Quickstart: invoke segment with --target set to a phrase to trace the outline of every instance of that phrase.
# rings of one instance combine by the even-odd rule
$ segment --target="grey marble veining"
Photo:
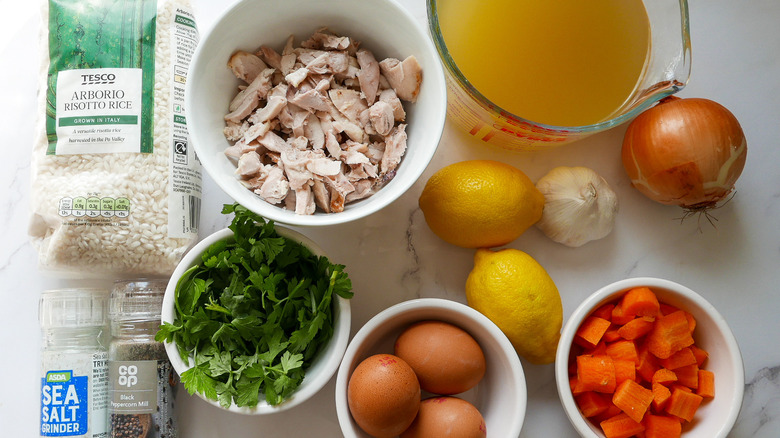
[[[780,365],[771,367],[762,368],[751,378],[746,380],[745,394],[741,413],[731,435],[737,437],[777,437],[780,429]]]

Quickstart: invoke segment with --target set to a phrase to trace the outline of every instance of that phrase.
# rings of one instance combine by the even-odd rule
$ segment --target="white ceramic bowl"
[[[494,323],[477,311],[463,304],[444,299],[422,298],[399,303],[381,312],[368,321],[355,335],[348,347],[337,375],[335,396],[338,419],[345,438],[369,438],[370,436],[361,430],[350,414],[347,399],[347,387],[350,376],[360,362],[373,354],[382,353],[392,354],[395,339],[409,324],[426,320],[439,320],[453,324],[469,332],[479,344],[485,356],[487,368],[484,378],[473,388],[456,396],[472,403],[482,414],[486,423],[488,437],[514,438],[519,436],[524,420],[527,401],[527,391],[523,368],[516,352],[507,338]],[[423,399],[430,395],[423,391]]]
[[[660,302],[669,304],[691,313],[698,323],[694,332],[695,344],[710,353],[703,367],[715,373],[715,398],[702,403],[696,414],[692,427],[683,426],[683,436],[687,438],[725,438],[733,426],[741,409],[744,389],[744,372],[741,354],[735,338],[725,320],[713,306],[701,296],[690,289],[674,282],[656,278],[630,278],[613,283],[600,289],[587,298],[572,314],[563,328],[556,356],[555,373],[559,395],[567,416],[580,435],[587,438],[601,438],[605,436],[600,429],[582,416],[576,404],[570,389],[568,370],[569,355],[575,333],[583,320],[601,305],[616,300],[632,287],[647,286],[655,292]]]
[[[446,114],[446,87],[442,65],[424,25],[393,0],[286,0],[240,0],[217,19],[214,26],[199,43],[189,70],[185,94],[187,125],[195,150],[207,173],[230,197],[256,213],[280,223],[293,225],[314,226],[349,222],[378,211],[405,193],[421,175],[434,155],[443,131]],[[228,59],[237,49],[254,50],[263,44],[281,49],[289,35],[295,34],[297,44],[323,25],[337,33],[359,40],[362,47],[373,51],[378,60],[388,57],[404,58],[414,54],[423,69],[423,83],[416,103],[404,103],[407,111],[407,150],[394,178],[373,196],[348,204],[343,212],[329,214],[299,215],[264,201],[240,184],[235,174],[236,165],[225,157],[224,152],[229,143],[223,135],[224,119],[228,105],[236,92],[238,81],[227,66]]]
[[[326,347],[321,351],[308,369],[300,386],[289,398],[279,405],[272,406],[261,397],[256,407],[239,407],[234,404],[227,409],[232,412],[244,414],[270,414],[286,410],[298,405],[313,396],[331,379],[338,367],[348,344],[351,322],[350,301],[339,296],[334,296],[333,303],[334,319],[334,333]],[[232,239],[233,231],[226,228],[208,236],[195,245],[183,258],[174,271],[170,279],[164,295],[162,307],[162,322],[173,322],[175,317],[174,308],[176,284],[186,270],[200,262],[201,254],[212,244],[220,240]],[[307,237],[293,230],[276,226],[277,234],[303,244],[315,255],[324,256],[322,249]],[[164,343],[167,354],[176,372],[180,375],[192,366],[180,359],[176,343]],[[218,402],[206,398],[198,393],[202,399],[215,406],[222,408]]]

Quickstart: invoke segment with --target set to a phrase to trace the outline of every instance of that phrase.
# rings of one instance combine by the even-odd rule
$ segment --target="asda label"
[[[56,125],[57,142],[55,154],[115,153],[124,152],[141,152],[142,72],[141,68],[103,68],[59,71],[57,79]]]
[[[108,355],[104,350],[91,353],[45,354],[43,359],[44,367],[41,374],[40,411],[40,436],[51,437],[107,438]]]
[[[88,389],[88,376],[73,376],[72,370],[61,370],[57,371],[49,371],[42,379],[41,402],[41,436],[77,436],[85,434],[88,429],[88,414],[89,410]]]

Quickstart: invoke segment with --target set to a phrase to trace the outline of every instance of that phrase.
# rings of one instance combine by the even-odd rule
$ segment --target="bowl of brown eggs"
[[[458,430],[461,435],[475,438],[488,436],[518,437],[523,424],[527,398],[526,382],[519,358],[511,344],[498,327],[483,315],[466,305],[446,299],[422,298],[403,302],[386,309],[369,320],[356,334],[348,346],[337,374],[335,399],[339,423],[345,438],[388,437],[414,438],[419,437],[446,436],[445,430]]]

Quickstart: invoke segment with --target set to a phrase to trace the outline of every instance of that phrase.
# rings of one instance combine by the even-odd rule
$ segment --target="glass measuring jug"
[[[445,67],[448,90],[448,117],[471,135],[487,143],[514,150],[536,150],[572,142],[616,126],[632,118],[664,97],[677,92],[684,87],[690,74],[690,42],[687,0],[634,0],[646,16],[647,34],[636,76],[614,107],[601,118],[583,123],[558,123],[537,119],[526,109],[513,112],[512,106],[496,103],[504,98],[500,91],[487,98],[485,80],[493,82],[510,92],[519,91],[523,100],[521,85],[534,92],[544,93],[557,91],[542,82],[515,80],[514,73],[521,79],[528,69],[545,63],[547,53],[524,58],[502,83],[500,74],[490,70],[483,72],[482,83],[462,53],[472,54],[486,45],[470,47],[468,51],[457,46],[475,35],[486,44],[495,43],[508,56],[520,57],[522,53],[533,53],[528,46],[534,44],[533,38],[508,40],[500,30],[501,20],[505,26],[515,26],[510,17],[512,11],[496,10],[491,15],[481,14],[486,7],[521,8],[524,18],[533,16],[535,4],[544,0],[427,0],[428,23],[433,40]],[[572,99],[560,107],[584,105],[606,99],[617,83],[609,77],[615,77],[614,64],[597,65],[586,70],[572,61],[571,78],[576,81],[578,72],[592,74],[597,83],[590,90],[592,98]],[[573,32],[557,39],[587,37],[596,26],[587,22],[580,34]],[[565,19],[552,15],[548,27],[565,26]],[[561,16],[570,15],[581,21],[583,11],[563,10]],[[610,36],[612,41],[623,41],[627,27]],[[494,67],[497,59],[485,57],[485,70]],[[542,35],[547,30],[542,23],[539,31],[531,36]],[[453,9],[457,11],[459,23],[453,24]],[[489,22],[477,22],[486,17],[491,18]],[[602,6],[611,4],[609,0],[601,1]],[[571,40],[572,46],[579,44],[580,40]],[[565,32],[567,27],[556,31]],[[583,53],[590,57],[593,52]]]

